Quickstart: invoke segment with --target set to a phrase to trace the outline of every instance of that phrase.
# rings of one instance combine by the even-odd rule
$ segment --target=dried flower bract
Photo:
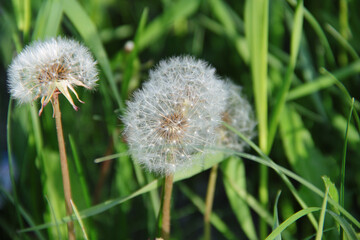
[[[79,98],[74,88],[76,86],[81,86],[90,89],[94,88],[98,79],[98,72],[96,68],[96,63],[93,58],[88,49],[76,41],[59,37],[42,42],[38,41],[26,47],[13,61],[9,68],[8,73],[9,79],[8,84],[11,95],[21,103],[26,103],[41,97],[41,107],[39,114],[43,111],[43,109],[51,99],[54,93],[58,91],[62,93],[77,111],[77,107],[74,103],[68,89],[72,91],[78,100],[82,102]]]

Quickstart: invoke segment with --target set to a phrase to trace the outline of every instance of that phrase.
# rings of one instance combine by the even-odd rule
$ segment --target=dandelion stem
[[[214,196],[216,184],[217,174],[218,168],[218,164],[217,164],[212,167],[209,178],[207,192],[205,204],[204,226],[204,239],[206,240],[210,240],[211,238],[211,227],[210,220],[212,209]]]
[[[71,194],[71,188],[69,175],[67,159],[64,139],[63,134],[61,118],[61,114],[58,96],[60,92],[56,91],[53,95],[53,109],[55,117],[58,142],[59,148],[61,167],[63,183],[64,192],[66,207],[66,212],[68,216],[71,216],[73,212],[72,210],[71,201],[72,197]],[[69,221],[67,224],[68,230],[68,239],[72,240],[76,240],[73,221]]]
[[[163,204],[162,211],[162,233],[161,235],[164,240],[166,240],[170,239],[170,207],[171,199],[173,184],[173,176],[171,173],[170,175],[165,177],[164,192]]]

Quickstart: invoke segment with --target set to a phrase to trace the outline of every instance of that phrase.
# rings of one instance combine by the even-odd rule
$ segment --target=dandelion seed
[[[227,80],[227,87],[229,94],[226,105],[226,109],[222,115],[222,120],[232,126],[246,137],[250,139],[255,136],[255,128],[257,124],[255,120],[253,109],[248,101],[241,92],[242,88]],[[227,128],[223,126],[218,128],[218,138],[217,143],[221,146],[233,149],[239,151],[243,151],[246,146],[246,142],[239,138],[237,134],[231,131]]]
[[[58,37],[43,42],[38,41],[26,47],[13,61],[9,68],[8,73],[9,78],[8,83],[11,95],[21,103],[27,103],[41,97],[41,108],[38,115],[42,113],[43,109],[51,100],[54,93],[58,91],[62,93],[72,105],[76,111],[78,107],[75,105],[69,92],[69,88],[79,101],[83,103],[79,98],[77,93],[73,87],[80,86],[90,89],[94,88],[98,79],[98,72],[96,68],[96,63],[93,59],[88,49],[77,42],[73,40],[65,39]]]
[[[221,114],[225,109],[227,94],[224,82],[218,79],[213,68],[203,61],[186,56],[172,58],[160,62],[156,69],[150,72],[150,80],[143,85],[143,89],[135,92],[133,101],[128,102],[128,109],[123,121],[126,127],[124,132],[129,144],[129,150],[134,159],[150,171],[164,175],[169,175],[179,170],[191,167],[194,163],[194,155],[203,154],[210,145],[214,144],[216,136],[215,132],[221,120]]]

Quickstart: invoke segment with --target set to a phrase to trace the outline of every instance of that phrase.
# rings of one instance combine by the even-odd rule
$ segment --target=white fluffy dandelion
[[[8,83],[11,95],[21,103],[26,103],[41,97],[41,108],[38,114],[41,114],[44,106],[51,100],[53,95],[56,91],[60,91],[67,99],[76,111],[77,109],[68,90],[69,89],[73,92],[77,99],[81,102],[74,88],[76,86],[81,86],[91,90],[95,86],[98,79],[98,72],[96,68],[96,64],[88,49],[76,41],[59,37],[42,42],[38,41],[26,47],[13,61],[9,68],[8,73],[9,78]]]
[[[227,80],[227,87],[229,95],[226,105],[226,109],[222,115],[222,120],[230,125],[240,132],[246,137],[250,139],[255,136],[255,128],[257,124],[255,120],[254,113],[252,107],[248,101],[245,97],[242,92],[242,88]],[[217,140],[219,145],[225,147],[233,149],[239,151],[243,151],[247,144],[235,133],[230,130],[224,126],[221,126],[218,130],[218,138]]]
[[[135,92],[133,101],[129,102],[127,112],[123,119],[125,126],[125,135],[129,144],[129,149],[134,159],[150,171],[164,175],[169,175],[178,170],[189,168],[194,164],[194,154],[205,152],[206,148],[213,144],[216,138],[216,131],[221,121],[221,113],[224,112],[227,93],[224,82],[218,79],[213,68],[209,66],[206,62],[186,56],[172,58],[160,62],[156,69],[150,72],[150,80],[143,85],[143,89]]]

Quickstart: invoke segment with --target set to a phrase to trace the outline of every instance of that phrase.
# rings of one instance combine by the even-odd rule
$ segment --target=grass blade
[[[249,206],[263,219],[266,221],[270,227],[273,221],[273,218],[269,212],[262,206],[260,202],[258,202],[256,198],[251,195],[243,189],[239,188],[239,186],[231,179],[225,175],[224,178],[224,182],[227,182],[232,189],[237,195],[240,198],[244,200],[247,204]]]
[[[343,150],[343,156],[342,161],[341,174],[340,193],[340,204],[343,208],[344,207],[345,197],[345,178],[346,160],[347,147],[348,139],[348,132],[352,116],[352,114],[354,106],[354,99],[353,97],[351,107],[347,123],[346,128],[345,134],[345,138]],[[343,234],[342,229],[340,229],[340,234],[342,240],[343,238]]]
[[[252,75],[253,86],[253,90],[255,98],[256,113],[258,121],[258,127],[259,147],[266,153],[268,149],[268,111],[267,80],[268,68],[267,64],[268,60],[268,24],[269,0],[248,0],[245,4],[245,34],[250,54],[250,63]],[[260,165],[260,172],[259,195],[260,201],[265,208],[268,204],[268,171],[266,167]],[[260,238],[263,239],[266,235],[266,224],[264,221],[260,221]]]
[[[80,215],[77,209],[75,204],[74,204],[72,200],[70,200],[71,205],[75,214],[76,218],[77,219],[82,230],[83,236],[84,239],[87,240],[88,240],[88,236],[87,236],[85,228],[80,216]]]
[[[319,227],[317,231],[316,238],[316,240],[321,240],[323,235],[323,231],[325,216],[326,209],[327,203],[328,194],[329,190],[329,187],[326,187],[325,195],[322,206],[320,214],[319,221],[318,225]]]
[[[234,22],[231,18],[230,10],[228,9],[229,7],[221,0],[210,0],[209,3],[210,1],[211,8],[215,15],[217,17],[224,27],[224,29],[227,35],[231,38],[236,37],[237,33],[236,32],[236,26]]]
[[[52,0],[48,1],[44,1],[41,6],[37,16],[35,24],[34,31],[32,35],[32,40],[46,39],[48,37],[53,37],[57,35],[61,22],[63,14],[63,9],[60,0]]]
[[[134,48],[131,52],[129,57],[126,63],[124,75],[122,83],[122,95],[124,99],[127,99],[129,91],[129,89],[130,81],[134,73],[134,68],[135,62],[138,58],[138,53],[139,53],[138,49],[139,41],[142,37],[142,35],[144,31],[148,15],[148,10],[149,9],[145,8],[142,14],[139,25],[136,32],[134,40]]]
[[[276,164],[258,147],[251,141],[245,137],[244,138],[243,134],[238,131],[225,122],[223,122],[223,126],[224,125],[239,136],[242,139],[262,157],[266,160],[269,165],[266,164],[262,167],[268,166],[272,167],[279,175],[285,183],[295,198],[303,209],[304,209],[308,208],[307,204],[304,201],[300,196],[298,192],[294,186],[288,178],[284,172],[279,169],[277,164]],[[313,225],[316,230],[318,228],[317,223],[313,215],[310,213],[308,217],[309,217],[310,221]]]
[[[278,193],[275,201],[274,208],[274,214],[273,231],[279,226],[278,211],[278,201],[280,197],[281,193],[281,191],[278,191]],[[282,238],[281,239],[281,234],[280,234],[274,239],[277,240],[281,240]]]
[[[237,152],[232,153],[235,154],[241,157],[264,165],[271,168],[277,172],[277,173],[281,172],[299,183],[303,185],[319,196],[323,198],[324,196],[324,192],[322,191],[310,182],[304,179],[298,175],[287,169],[278,165],[271,160],[270,158],[266,158],[266,160],[262,158],[254,156],[249,154]],[[336,208],[347,218],[357,227],[360,228],[360,222],[356,219],[346,210],[338,204],[338,203],[331,199],[328,199],[328,202]],[[228,149],[227,152],[229,151]]]
[[[247,1],[245,11],[246,37],[250,53],[251,70],[252,74],[253,84],[257,117],[259,124],[259,145],[262,150],[267,151],[267,76],[268,42],[268,0],[257,0],[255,1]]]
[[[311,213],[322,210],[318,207],[311,207],[309,208],[300,210],[291,216],[282,223],[275,229],[272,231],[270,235],[269,234],[265,240],[271,240],[276,239],[276,237],[282,233],[288,226],[295,222],[302,217]]]
[[[334,27],[329,24],[327,24],[326,27],[326,29],[339,43],[351,56],[353,59],[358,60],[359,58],[359,56],[355,49],[349,44],[348,40],[345,39]]]
[[[145,29],[138,43],[138,50],[139,52],[143,50],[153,43],[171,27],[173,23],[181,19],[187,18],[195,12],[198,8],[200,4],[200,0],[195,0],[191,1],[185,0],[177,1],[169,8],[159,17],[152,21]]]
[[[81,187],[83,193],[82,195],[86,204],[87,208],[91,206],[91,201],[89,192],[85,176],[83,170],[82,164],[80,162],[76,145],[71,135],[69,133],[69,141],[73,157],[75,164],[77,175],[78,176]]]
[[[236,239],[236,237],[234,234],[216,213],[212,212],[212,214],[210,218],[210,221],[215,227],[219,232],[221,232],[226,239]],[[205,210],[205,204],[203,200],[189,189],[186,185],[179,183],[178,185],[182,191],[192,202],[199,210],[200,212],[204,214]]]
[[[159,187],[163,180],[161,178],[153,181],[142,187],[128,196],[112,199],[86,209],[80,212],[80,216],[82,219],[99,214],[112,208],[133,198],[148,192]],[[204,166],[196,165],[192,168],[187,171],[177,173],[174,177],[174,182],[189,178],[195,175],[208,169],[224,160],[222,152],[217,154],[208,156],[204,159]],[[54,226],[56,225],[52,222],[42,224],[35,227],[27,228],[21,230],[18,232],[26,232],[43,229]],[[70,220],[69,216],[61,219],[61,224],[64,224]]]
[[[106,76],[113,94],[118,105],[120,110],[124,109],[124,104],[119,94],[111,68],[110,63],[98,33],[95,25],[87,14],[83,8],[77,1],[73,0],[62,0],[63,8],[66,15],[70,20],[82,37],[87,45],[88,45],[93,52],[97,60],[101,66]]]
[[[61,237],[61,232],[59,227],[59,223],[58,223],[56,215],[53,207],[47,196],[45,196],[45,198],[47,202],[51,213],[53,217],[54,221],[56,225],[57,235],[58,233],[58,238],[59,240],[63,239]]]
[[[343,229],[347,236],[350,240],[357,240],[359,239],[356,233],[352,227],[345,219],[333,212],[329,210],[327,210],[327,214],[328,213],[339,223],[342,228],[340,229]]]
[[[330,179],[329,177],[325,176],[322,177],[322,178],[324,182],[326,188],[329,188],[329,192],[328,192],[330,199],[334,200],[337,203],[339,203],[339,197],[337,189],[335,185]],[[337,207],[332,206],[334,210],[337,214],[340,214],[339,209],[335,208]]]
[[[323,76],[321,76],[315,79],[313,82],[305,83],[299,86],[292,89],[289,93],[287,97],[287,101],[294,100],[303,97],[307,96],[322,89],[324,89],[334,85],[337,81],[335,79],[327,75]],[[360,60],[357,60],[345,67],[335,71],[332,73],[334,77],[340,80],[342,79],[346,79],[350,76],[352,76],[360,73]]]
[[[20,204],[18,199],[17,192],[17,188],[15,182],[15,176],[13,164],[12,153],[11,131],[12,110],[13,100],[14,99],[10,99],[8,107],[7,120],[7,143],[8,161],[9,167],[10,177],[12,188],[14,202],[17,218],[20,228],[23,228],[24,225],[20,214],[19,205]]]
[[[290,59],[285,78],[284,77],[284,82],[281,86],[281,88],[277,94],[275,102],[276,104],[272,112],[273,112],[270,118],[268,142],[268,147],[267,152],[270,152],[271,146],[273,142],[278,124],[281,115],[285,105],[287,96],[290,88],[299,50],[302,32],[303,20],[304,11],[303,0],[299,0],[296,7],[294,18],[293,26],[293,30],[291,36],[290,55]]]
[[[345,178],[346,160],[347,145],[348,139],[348,131],[350,124],[351,119],[354,106],[354,97],[352,100],[352,103],[349,115],[346,129],[345,134],[345,139],[343,151],[342,166],[341,171],[341,175],[340,194],[340,204],[343,208],[344,206],[344,197],[345,189],[344,191],[345,185]]]
[[[231,179],[224,182],[225,190],[234,214],[236,217],[242,229],[246,235],[248,239],[258,239],[252,219],[250,211],[247,204],[243,199],[239,197],[230,185],[230,181],[238,187],[241,191],[246,193],[246,182],[245,169],[243,161],[236,156],[232,156],[222,164],[222,170],[227,179]]]
[[[20,205],[19,206],[19,211],[21,215],[22,215],[26,222],[30,227],[35,227],[36,225],[35,223],[31,217],[25,209]],[[1,191],[11,203],[15,205],[15,203],[13,198],[1,185],[0,187],[0,193]],[[37,237],[42,240],[45,240],[45,238],[41,232],[38,229],[34,230],[34,231]],[[21,233],[21,231],[17,231],[20,233]]]
[[[304,9],[304,16],[306,20],[307,20],[314,30],[317,35],[318,35],[319,39],[322,43],[326,50],[326,55],[331,65],[335,65],[335,58],[332,51],[329,43],[324,32],[321,27],[321,26],[313,15],[305,8]],[[287,0],[291,5],[295,7],[297,5],[297,1],[295,0]]]

